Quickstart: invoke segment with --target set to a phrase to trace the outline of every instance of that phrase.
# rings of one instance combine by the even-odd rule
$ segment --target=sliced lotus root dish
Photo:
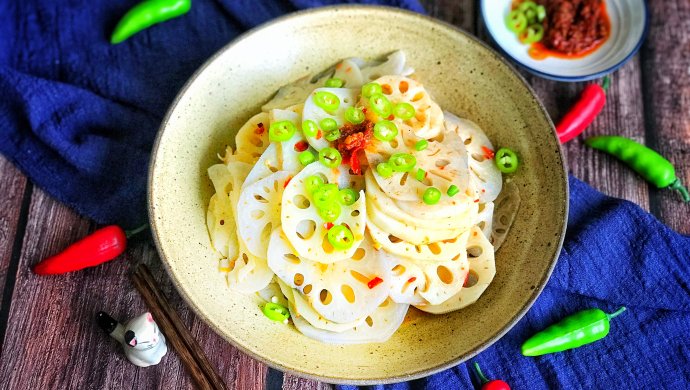
[[[366,209],[364,191],[357,193],[358,199],[350,205],[343,205],[336,203],[340,213],[337,218],[329,223],[324,221],[315,204],[312,194],[308,193],[305,183],[311,176],[320,176],[325,184],[337,184],[341,175],[348,175],[347,171],[339,169],[332,169],[318,163],[312,163],[291,179],[284,190],[281,214],[282,228],[289,242],[295,249],[300,257],[310,260],[325,263],[330,263],[349,258],[353,255],[364,238],[364,233],[366,222]],[[327,239],[327,235],[332,226],[347,226],[352,235],[350,246],[346,249],[335,248]]]
[[[496,166],[493,160],[494,147],[486,135],[477,124],[467,119],[463,119],[447,112],[445,114],[445,125],[447,132],[452,132],[458,134],[466,147],[469,158],[470,178],[471,186],[476,195],[483,203],[493,201],[501,191],[503,181],[501,173]]]
[[[462,289],[456,294],[441,304],[433,305],[417,306],[420,310],[435,314],[441,314],[457,310],[476,302],[492,281],[496,272],[493,246],[479,228],[475,227],[471,230],[467,245],[467,258],[469,262],[469,273]]]
[[[521,177],[519,171],[496,167],[494,145],[476,123],[444,111],[429,92],[435,86],[425,85],[414,75],[403,51],[395,51],[383,59],[347,58],[315,75],[305,76],[280,88],[266,104],[235,133],[235,149],[231,140],[220,146],[219,163],[207,169],[213,188],[206,212],[209,248],[218,259],[218,269],[234,293],[257,294],[257,319],[282,323],[307,337],[329,344],[381,343],[387,341],[403,323],[410,304],[433,315],[459,310],[479,300],[495,276],[495,252],[506,239],[519,211],[520,197],[515,183]]]
[[[297,255],[280,229],[276,229],[271,236],[268,254],[270,268],[290,287],[298,290],[321,316],[330,321],[341,323],[354,321],[367,315],[387,298],[390,280],[388,265],[390,260],[385,253],[375,250],[368,238],[363,241],[350,258],[335,263],[325,264],[305,259]],[[372,280],[379,278],[381,282],[370,288]]]
[[[269,117],[266,113],[259,113],[248,120],[237,132],[235,139],[236,150],[241,151],[242,154],[250,156],[255,159],[257,159],[269,145],[268,130],[270,122]]]

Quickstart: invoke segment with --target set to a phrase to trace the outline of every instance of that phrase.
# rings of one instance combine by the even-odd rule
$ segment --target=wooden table
[[[0,157],[0,336],[2,352],[0,359],[0,383],[12,389],[24,389],[189,388],[190,380],[175,353],[169,353],[160,365],[145,369],[135,367],[126,361],[119,346],[96,326],[94,316],[101,309],[115,316],[136,314],[147,310],[127,277],[131,266],[142,260],[150,267],[172,303],[230,388],[247,389],[325,389],[331,386],[280,373],[240,353],[217,335],[188,309],[169,282],[150,239],[135,240],[123,258],[92,269],[59,277],[35,277],[29,267],[47,256],[55,253],[98,226],[52,199],[33,184],[6,160]],[[613,75],[607,105],[587,134],[622,134],[657,149],[675,163],[679,177],[690,183],[690,3],[686,0],[650,1],[651,19],[649,35],[640,53]],[[656,190],[613,159],[584,147],[579,138],[564,147],[571,173],[607,194],[627,199],[648,210],[674,229],[685,234],[690,233],[690,207],[680,203],[676,193]],[[486,31],[479,20],[477,2],[469,0],[425,0],[424,4],[430,14],[486,39]],[[552,82],[523,73],[541,98],[553,118],[559,118],[576,98],[583,85]]]

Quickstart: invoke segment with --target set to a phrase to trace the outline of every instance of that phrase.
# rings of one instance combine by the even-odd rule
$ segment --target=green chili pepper
[[[353,124],[358,124],[362,123],[365,119],[365,115],[361,110],[361,109],[353,107],[349,107],[345,112],[345,120]]]
[[[342,79],[336,78],[331,78],[325,81],[325,87],[336,88],[340,88],[344,85],[344,81]]]
[[[308,137],[314,137],[317,135],[318,131],[319,130],[317,125],[314,121],[310,120],[305,120],[302,124],[302,130],[304,134]]]
[[[423,139],[415,143],[415,150],[420,151],[421,151],[425,150],[428,146],[428,141],[424,139]]]
[[[345,206],[349,206],[353,204],[358,200],[359,196],[359,195],[356,191],[351,188],[346,188],[339,191],[339,202]]]
[[[146,0],[136,5],[127,12],[118,23],[112,35],[110,40],[112,44],[118,44],[139,32],[154,25],[182,15],[188,12],[191,7],[191,0]]]
[[[316,161],[316,156],[311,152],[307,150],[306,150],[298,154],[298,159],[303,166],[306,166]]]
[[[500,148],[495,154],[494,158],[496,166],[501,172],[506,173],[512,173],[516,171],[519,165],[519,161],[516,153],[511,150],[507,148]]]
[[[460,192],[458,187],[456,185],[452,185],[448,188],[447,193],[448,197],[452,197],[459,193]]]
[[[317,190],[325,184],[323,179],[320,176],[314,175],[307,177],[304,182],[307,193],[311,195]]]
[[[373,95],[369,98],[370,106],[375,113],[383,118],[387,118],[392,112],[392,105],[386,96],[381,93],[378,93]]]
[[[382,162],[382,163],[377,164],[376,169],[380,176],[384,178],[390,178],[393,174],[393,168],[391,164],[387,162]]]
[[[329,205],[337,202],[339,197],[339,189],[336,184],[330,183],[332,184],[324,184],[319,187],[313,192],[312,196],[314,204],[318,208],[323,208]]]
[[[324,138],[328,141],[333,142],[341,138],[341,134],[340,130],[336,128],[334,130],[327,132]]]
[[[625,163],[649,182],[653,184],[658,188],[670,188],[679,191],[684,202],[690,202],[690,196],[687,190],[676,176],[674,167],[669,161],[653,150],[647,147],[627,138],[619,136],[597,136],[586,139],[585,143],[592,148],[600,150],[612,155]]]
[[[395,153],[390,157],[389,162],[394,172],[409,172],[415,167],[416,163],[416,159],[413,155],[405,153]]]
[[[530,338],[522,345],[521,351],[524,356],[536,356],[573,349],[593,342],[603,338],[609,333],[610,325],[610,320],[614,318],[626,310],[626,307],[622,307],[615,312],[609,314],[599,309],[590,309],[579,312],[567,317],[561,321],[548,327]]]
[[[330,201],[320,206],[317,210],[321,218],[326,222],[333,222],[340,216],[341,212],[341,208],[340,204],[335,201]]]
[[[342,161],[342,157],[340,153],[336,148],[327,147],[322,149],[319,153],[319,161],[327,167],[331,168],[335,168],[339,166]]]
[[[273,321],[280,322],[285,322],[290,316],[289,310],[282,305],[270,302],[268,302],[263,306],[262,311],[266,317]]]
[[[275,122],[270,125],[269,130],[269,141],[279,142],[286,141],[293,137],[296,131],[296,127],[291,121],[287,120],[282,120],[284,121]]]
[[[382,93],[382,87],[380,84],[371,82],[366,84],[362,87],[362,94],[365,98],[369,98],[373,95]]]
[[[337,225],[328,230],[327,237],[330,244],[336,249],[342,250],[346,250],[352,247],[354,240],[353,233],[345,226],[341,225]]]
[[[319,91],[314,93],[312,97],[314,103],[325,111],[329,112],[333,112],[338,109],[340,104],[340,100],[338,96],[330,92],[326,91]]]
[[[338,125],[335,119],[331,118],[323,118],[319,123],[320,126],[323,131],[328,132],[332,131],[338,128]]]
[[[411,104],[403,102],[404,103],[399,103],[393,106],[393,112],[394,116],[404,120],[412,119],[415,115],[415,108]]]
[[[382,120],[375,124],[374,129],[374,137],[382,141],[391,141],[397,136],[398,132],[397,126],[393,122],[386,120]]]

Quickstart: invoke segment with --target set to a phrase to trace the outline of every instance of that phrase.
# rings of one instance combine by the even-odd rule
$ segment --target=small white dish
[[[611,25],[610,35],[603,45],[590,54],[580,58],[572,59],[564,59],[549,57],[542,60],[533,59],[528,53],[529,45],[522,44],[514,33],[509,30],[505,23],[505,19],[510,10],[512,0],[481,0],[481,15],[489,34],[503,53],[509,58],[530,72],[538,76],[553,80],[573,82],[595,79],[615,71],[636,54],[643,42],[648,30],[648,9],[645,0],[605,0],[606,5]]]

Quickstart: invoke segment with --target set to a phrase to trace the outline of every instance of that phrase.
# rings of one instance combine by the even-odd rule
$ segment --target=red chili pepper
[[[292,176],[289,176],[285,181],[283,185],[283,188],[286,188],[291,180],[292,178]]]
[[[358,148],[351,151],[350,160],[350,166],[352,170],[353,174],[357,175],[361,174],[361,169],[358,156],[357,155],[358,152],[364,148]]]
[[[390,115],[386,118],[387,120],[391,121],[395,118],[394,115],[390,114],[392,115]]]
[[[481,390],[510,390],[510,386],[505,381],[501,380],[493,380],[489,381],[484,375],[481,371],[479,365],[475,361],[474,366],[475,370],[480,380],[482,385]]]
[[[593,121],[601,111],[605,104],[606,100],[606,94],[610,81],[608,75],[603,80],[602,87],[595,83],[587,85],[583,90],[579,99],[571,109],[565,115],[561,120],[556,127],[557,134],[561,143],[565,143],[572,139],[584,131]]]
[[[294,145],[294,150],[298,152],[302,152],[308,149],[309,145],[306,141],[303,140],[298,142]]]
[[[463,287],[467,287],[467,283],[469,278],[469,272],[467,272],[463,282]]]
[[[375,277],[369,281],[367,285],[369,289],[372,289],[383,282],[383,281],[384,280],[379,277]]]
[[[324,223],[324,228],[327,230],[329,230],[335,225],[331,222],[326,222],[328,223]]]
[[[125,251],[127,244],[127,238],[142,231],[148,227],[148,225],[142,226],[134,230],[126,232],[118,226],[114,225],[110,225],[97,230],[91,234],[74,243],[58,254],[48,258],[35,265],[33,268],[34,273],[41,275],[61,274],[95,266],[113,259],[120,255]]]
[[[265,130],[263,123],[258,123],[257,128],[254,130],[255,134],[263,134]]]
[[[318,130],[315,138],[317,139],[317,140],[321,138],[322,136],[323,135],[321,130]]]
[[[409,278],[407,282],[410,283],[414,282],[415,280],[416,282],[416,277],[413,277]]]
[[[493,160],[495,156],[495,152],[487,147],[486,146],[482,146],[481,148],[484,153],[484,157],[489,160]]]

